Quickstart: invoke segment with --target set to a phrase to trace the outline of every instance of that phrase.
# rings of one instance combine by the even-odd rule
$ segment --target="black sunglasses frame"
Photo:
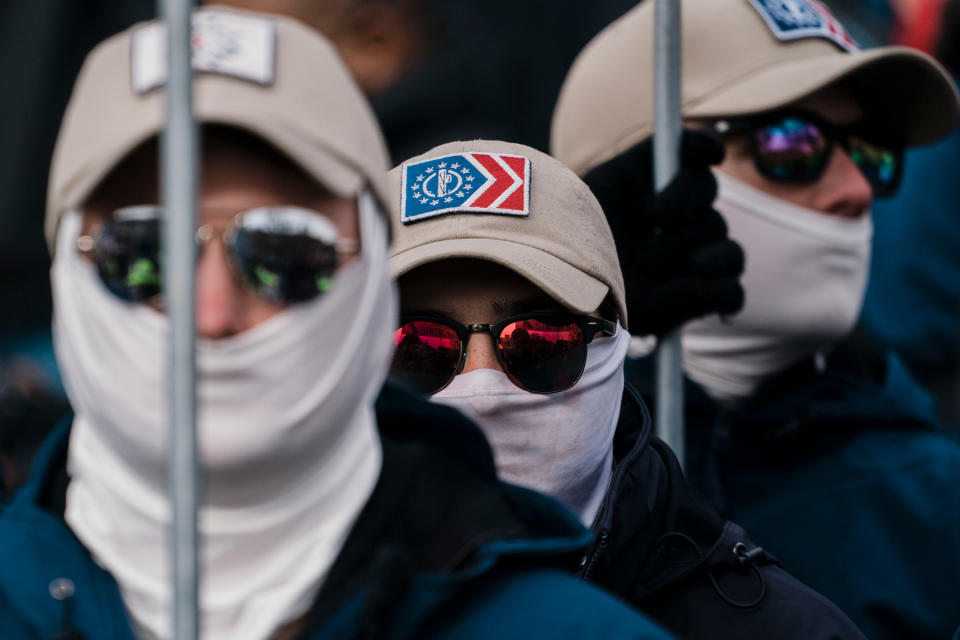
[[[426,395],[432,395],[447,387],[462,370],[465,364],[468,338],[473,333],[488,333],[495,343],[494,353],[499,364],[512,383],[524,391],[546,395],[567,390],[576,384],[582,375],[586,362],[585,358],[576,376],[568,386],[550,391],[538,391],[529,389],[519,383],[517,379],[510,373],[508,365],[504,361],[499,347],[500,335],[507,326],[515,322],[526,320],[536,320],[563,321],[563,324],[576,324],[581,330],[584,340],[584,345],[591,343],[598,333],[610,336],[616,335],[618,323],[602,318],[585,315],[551,311],[549,312],[531,312],[510,316],[492,324],[481,323],[465,325],[443,316],[427,315],[407,315],[401,316],[398,329],[411,322],[422,321],[435,323],[453,329],[460,341],[460,356],[454,371],[442,385]]]
[[[871,145],[895,154],[895,177],[887,184],[876,184],[858,164],[858,168],[871,185],[875,198],[889,198],[896,194],[902,180],[904,160],[903,145],[890,140],[879,140],[875,129],[860,122],[850,125],[840,125],[830,122],[816,114],[800,109],[783,109],[781,110],[742,117],[720,118],[712,124],[712,130],[723,137],[739,134],[749,134],[749,148],[757,171],[772,181],[793,184],[811,184],[821,178],[828,164],[835,145],[839,144],[852,157],[852,147],[851,138],[858,138]],[[781,121],[788,118],[793,118],[806,121],[818,128],[823,134],[827,144],[824,163],[811,176],[804,178],[786,178],[767,169],[761,158],[754,132],[758,129]]]

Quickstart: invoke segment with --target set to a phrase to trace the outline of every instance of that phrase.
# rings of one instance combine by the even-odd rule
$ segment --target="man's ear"
[[[376,93],[392,86],[421,54],[422,38],[410,15],[416,12],[405,12],[402,6],[391,2],[364,2],[348,11],[335,38],[340,53],[357,82],[366,93]]]

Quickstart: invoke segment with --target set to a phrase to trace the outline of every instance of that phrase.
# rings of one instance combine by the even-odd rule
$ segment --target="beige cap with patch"
[[[395,212],[390,220],[393,236],[390,265],[395,278],[419,266],[451,258],[476,258],[498,263],[523,276],[573,312],[586,313],[594,312],[609,294],[614,300],[621,324],[626,326],[627,318],[623,280],[612,234],[600,205],[585,184],[575,174],[552,157],[524,145],[502,142],[480,140],[443,144],[394,168],[388,177]]]
[[[390,165],[384,140],[372,111],[331,44],[321,35],[293,19],[210,6],[193,12],[194,110],[198,122],[234,126],[265,139],[338,196],[351,198],[367,188],[387,207],[386,173]],[[58,225],[64,212],[80,206],[111,170],[141,143],[158,134],[164,126],[165,34],[162,23],[154,21],[136,25],[98,45],[88,56],[78,76],[55,146],[49,183],[45,232],[52,252]]]
[[[859,51],[838,21],[816,0],[682,0],[682,76],[684,117],[709,119],[756,113],[783,107],[839,80],[849,86],[869,116],[908,146],[931,143],[951,131],[958,123],[958,96],[950,76],[931,57],[906,47],[886,47]],[[551,152],[581,176],[651,135],[653,124],[654,2],[647,0],[599,33],[578,56],[566,78],[552,121]]]

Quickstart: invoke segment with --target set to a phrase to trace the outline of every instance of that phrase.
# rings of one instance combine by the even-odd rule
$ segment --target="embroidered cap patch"
[[[782,42],[808,38],[823,38],[831,41],[844,50],[851,53],[859,51],[858,46],[842,25],[824,4],[816,0],[747,0],[761,16],[775,37]]]
[[[192,66],[194,71],[224,75],[266,86],[273,84],[275,71],[276,25],[268,19],[213,10],[195,12],[192,17]],[[167,78],[166,29],[162,23],[155,23],[139,29],[133,33],[131,45],[131,80],[134,94],[144,94],[165,84]]]
[[[449,213],[467,213],[529,216],[529,191],[530,160],[522,156],[482,152],[465,152],[402,165],[401,222],[408,223]]]

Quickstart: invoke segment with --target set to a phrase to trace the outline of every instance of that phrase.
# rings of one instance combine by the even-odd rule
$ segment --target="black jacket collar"
[[[582,576],[635,601],[695,571],[703,562],[723,534],[724,521],[688,484],[672,451],[652,433],[650,414],[636,390],[626,384],[615,440],[615,467],[611,486],[593,528],[597,534],[597,539],[584,562]]]
[[[862,634],[836,607],[782,570],[777,559],[752,542],[741,527],[720,517],[685,478],[672,451],[652,434],[650,417],[637,392],[626,385],[616,439],[614,479],[595,527],[598,537],[585,560],[582,574],[625,600],[680,637],[702,639],[772,637],[793,639],[862,638]]]

